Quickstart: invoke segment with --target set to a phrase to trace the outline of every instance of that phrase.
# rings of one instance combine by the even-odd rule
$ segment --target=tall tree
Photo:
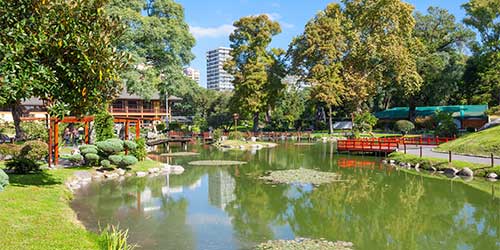
[[[183,6],[173,0],[131,0],[127,1],[117,0],[112,0],[107,9],[111,15],[120,17],[123,23],[127,25],[126,33],[116,44],[119,49],[131,53],[134,64],[122,75],[129,92],[148,98],[160,90],[161,94],[171,93],[180,84],[190,85],[189,80],[183,75],[183,67],[190,63],[194,56],[191,51],[195,44],[195,40],[189,31],[189,25],[185,22]]]
[[[341,4],[334,3],[330,4],[306,25],[304,33],[293,41],[290,47],[289,54],[292,58],[294,69],[308,81],[313,84],[313,96],[326,104],[330,112],[330,130],[332,130],[332,120],[333,106],[348,105],[352,111],[361,112],[371,95],[374,95],[378,88],[389,84],[402,85],[406,95],[419,88],[421,79],[416,70],[416,59],[412,50],[417,42],[412,33],[415,23],[412,13],[414,7],[398,0],[379,1],[375,0],[343,0]]]
[[[232,59],[227,62],[224,68],[235,77],[233,82],[235,89],[233,99],[238,109],[241,114],[250,114],[253,118],[253,130],[257,132],[259,121],[259,114],[267,109],[270,91],[274,87],[276,82],[272,76],[272,69],[276,64],[276,54],[269,50],[268,47],[272,40],[272,37],[280,33],[281,29],[279,23],[271,20],[268,16],[263,14],[258,16],[250,16],[244,17],[234,23],[235,31],[230,35],[231,47],[232,48],[231,55]]]
[[[473,46],[474,55],[469,61],[465,78],[466,84],[475,95],[469,97],[470,101],[478,103],[483,102],[489,103],[493,105],[500,105],[500,76],[498,72],[500,71],[500,2],[496,0],[473,0],[463,5],[467,15],[463,22],[476,30],[479,34],[481,41]]]
[[[105,1],[83,0],[66,1],[62,0],[46,1],[22,0],[18,1],[0,1],[0,104],[11,106],[16,130],[16,137],[22,139],[24,135],[20,127],[20,118],[22,110],[20,105],[22,100],[31,97],[38,97],[48,102],[49,110],[67,110],[76,115],[84,114],[97,110],[119,93],[121,86],[119,71],[126,66],[127,62],[123,54],[117,52],[112,43],[122,35],[122,27],[119,22],[109,17],[104,11]]]

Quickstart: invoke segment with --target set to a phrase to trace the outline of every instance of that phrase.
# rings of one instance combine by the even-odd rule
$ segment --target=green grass
[[[154,168],[160,168],[162,163],[152,160],[146,159],[146,160],[139,162],[134,165],[130,166],[128,171],[135,173],[136,172],[147,172],[149,169]]]
[[[476,155],[483,156],[488,156],[492,153],[496,156],[500,156],[500,126],[467,135],[455,140],[441,145],[437,149],[437,151],[451,151],[457,153]]]
[[[1,250],[38,249],[42,250],[49,249],[98,249],[96,234],[87,231],[78,222],[75,214],[69,205],[71,194],[64,185],[64,180],[73,175],[74,172],[83,168],[73,168],[75,169],[47,170],[37,174],[21,175],[9,175],[11,185],[7,186],[4,192],[0,192],[0,214]],[[1,162],[0,167],[4,167]]]
[[[489,172],[494,172],[500,175],[500,165],[493,168],[488,165],[477,164],[455,160],[450,163],[449,164],[448,160],[436,158],[428,157],[421,157],[413,155],[396,152],[389,155],[389,158],[401,162],[415,164],[419,163],[422,169],[430,170],[432,166],[438,170],[443,170],[446,168],[450,168],[452,167],[460,170],[467,167],[474,171],[475,175],[481,177],[485,177]]]

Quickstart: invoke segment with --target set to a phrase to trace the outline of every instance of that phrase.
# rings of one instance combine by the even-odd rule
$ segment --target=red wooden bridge
[[[369,138],[355,139],[341,140],[337,141],[337,148],[338,152],[352,152],[375,153],[390,153],[396,151],[400,146],[411,145],[417,145],[434,146],[454,140],[455,138],[426,137],[424,137],[401,137],[397,138]]]

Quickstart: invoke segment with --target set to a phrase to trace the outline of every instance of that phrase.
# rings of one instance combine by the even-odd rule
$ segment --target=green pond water
[[[182,175],[127,179],[92,183],[77,192],[72,205],[80,219],[89,230],[98,230],[99,225],[114,224],[129,229],[130,241],[139,245],[144,249],[188,250],[251,249],[257,244],[274,239],[293,239],[297,237],[322,238],[333,241],[339,240],[353,242],[355,249],[362,250],[396,249],[401,250],[421,249],[500,250],[500,202],[493,192],[500,192],[499,184],[483,182],[479,184],[485,191],[472,188],[458,180],[443,180],[424,177],[382,166],[377,157],[337,155],[330,144],[319,144],[312,146],[296,146],[292,144],[285,144],[273,149],[265,149],[255,152],[228,151],[222,152],[210,147],[192,147],[188,151],[199,152],[199,156],[169,158],[152,155],[158,160],[184,166],[186,170]],[[256,179],[270,170],[299,169],[308,168],[339,173],[345,181],[314,187],[310,185],[270,185]],[[243,166],[210,167],[188,166],[189,161],[211,159],[247,161]]]

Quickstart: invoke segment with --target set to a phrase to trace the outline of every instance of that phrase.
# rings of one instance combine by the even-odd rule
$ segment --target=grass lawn
[[[10,175],[10,184],[0,195],[0,232],[2,232],[0,248],[4,250],[37,249],[43,250],[50,249],[98,249],[97,235],[87,231],[77,222],[75,214],[69,205],[71,194],[64,185],[64,180],[72,175],[75,171],[83,169],[76,169],[47,170],[37,174],[23,175]],[[4,163],[0,163],[1,168]]]
[[[452,167],[460,170],[467,167],[474,171],[475,175],[481,177],[486,176],[489,172],[494,172],[500,175],[500,165],[493,168],[488,165],[475,164],[467,162],[459,161],[453,161],[448,164],[448,160],[429,157],[421,157],[413,155],[396,152],[389,155],[389,158],[401,162],[410,163],[414,164],[419,163],[421,166],[421,168],[429,170],[431,167],[435,167],[437,170],[441,170]]]
[[[160,168],[162,163],[153,160],[147,159],[146,160],[139,162],[136,164],[129,167],[131,169],[127,171],[134,173],[137,172],[147,172],[149,169],[154,168]]]
[[[469,154],[473,155],[488,156],[492,153],[496,156],[500,156],[500,126],[467,135],[455,140],[441,145],[436,150],[446,152],[451,151],[457,153]]]

